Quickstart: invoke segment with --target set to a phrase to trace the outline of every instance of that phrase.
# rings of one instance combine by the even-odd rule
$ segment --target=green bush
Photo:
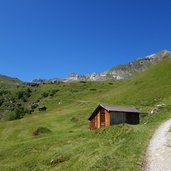
[[[0,99],[0,106],[3,104],[4,100],[2,99]]]
[[[35,103],[31,105],[31,109],[35,109],[39,106],[37,105],[39,104]]]
[[[17,91],[17,98],[20,99],[24,97],[24,92],[23,91],[19,91],[18,93]]]
[[[69,90],[73,93],[75,92],[79,92],[79,90],[77,89],[73,89]]]
[[[23,118],[25,114],[29,114],[31,112],[29,110],[23,107],[18,107],[20,108],[15,108],[15,109],[4,113],[2,116],[2,120],[7,121],[9,121]]]
[[[48,92],[44,92],[40,95],[42,95],[42,97],[45,97],[43,98],[48,97],[49,93]]]
[[[4,89],[0,89],[0,96],[5,95],[9,93],[9,91]]]
[[[98,89],[92,88],[91,87],[90,91],[96,91]]]
[[[22,99],[25,98],[25,99],[30,97],[31,95],[31,91],[32,93],[31,89],[27,88],[28,89],[21,90],[16,93],[16,95],[18,99]]]
[[[2,120],[7,121],[15,120],[16,118],[16,114],[13,110],[12,112],[8,112],[3,114],[2,116]]]
[[[29,88],[27,88],[27,92],[30,93],[33,91]]]
[[[59,90],[58,89],[54,89],[50,91],[49,94],[50,96],[54,96]]]
[[[38,136],[38,135],[46,133],[50,133],[51,131],[51,130],[45,127],[38,127],[33,133],[34,136]]]

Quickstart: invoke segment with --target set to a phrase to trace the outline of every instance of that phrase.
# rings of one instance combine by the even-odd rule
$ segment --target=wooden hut
[[[100,104],[94,111],[89,118],[90,124],[90,129],[94,129],[108,126],[114,124],[124,123],[133,124],[139,124],[139,118],[140,110],[139,112],[136,108],[123,106],[116,106],[104,104]]]

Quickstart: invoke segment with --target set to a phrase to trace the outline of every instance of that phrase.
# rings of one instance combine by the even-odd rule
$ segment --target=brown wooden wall
[[[90,124],[90,129],[95,129],[99,128],[99,113],[98,113],[91,119]]]
[[[105,127],[110,125],[110,116],[109,112],[102,108],[100,109],[99,110],[95,116],[91,119],[90,124],[90,129],[96,129],[101,127]],[[105,123],[102,125],[104,126],[102,126],[100,118],[100,114],[101,110],[104,110],[105,119]]]
[[[105,110],[105,126],[109,126],[110,124],[110,113],[109,112]]]

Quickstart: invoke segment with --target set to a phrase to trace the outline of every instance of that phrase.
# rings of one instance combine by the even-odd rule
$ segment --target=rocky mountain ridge
[[[154,64],[166,59],[171,58],[171,52],[167,50],[163,50],[159,52],[142,58],[138,58],[134,61],[130,62],[127,64],[119,65],[112,68],[111,69],[101,73],[93,73],[89,74],[81,75],[78,74],[73,72],[74,73],[69,74],[69,76],[63,79],[56,78],[52,79],[36,79],[32,80],[32,83],[38,83],[38,84],[42,83],[51,82],[53,83],[63,81],[61,82],[80,81],[89,81],[108,80],[113,80],[111,79],[117,80],[121,80],[129,78],[138,73],[143,71],[147,68],[153,64]]]

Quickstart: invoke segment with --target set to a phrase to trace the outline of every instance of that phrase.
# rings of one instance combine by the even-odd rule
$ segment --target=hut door
[[[103,109],[100,113],[100,127],[105,127],[105,111]]]

